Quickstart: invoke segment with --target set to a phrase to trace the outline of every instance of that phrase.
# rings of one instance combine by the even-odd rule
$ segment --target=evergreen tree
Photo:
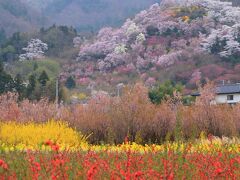
[[[71,76],[67,78],[65,85],[68,89],[72,89],[76,87],[76,83],[73,77]]]
[[[13,89],[14,84],[13,81],[12,77],[4,71],[4,68],[2,63],[0,60],[0,94],[10,91],[14,90]]]
[[[38,63],[36,62],[34,62],[33,69],[35,72],[38,68]]]
[[[23,99],[25,95],[26,87],[24,84],[22,77],[20,74],[17,74],[15,78],[14,79],[14,87],[17,92],[19,96],[20,101],[21,100]]]
[[[42,85],[40,86],[45,87],[47,83],[49,80],[49,78],[45,70],[43,71],[42,72],[39,77],[38,80],[38,82]]]
[[[0,44],[1,46],[4,42],[5,44],[6,39],[7,39],[5,31],[2,27],[0,30]]]
[[[152,103],[156,104],[160,104],[162,101],[168,97],[173,97],[175,91],[177,92],[181,92],[182,90],[182,86],[180,84],[174,85],[173,82],[169,81],[164,82],[166,83],[161,84],[157,87],[156,87],[149,92],[149,97],[152,102]]]
[[[33,75],[29,76],[29,77],[28,81],[29,79],[29,83],[27,87],[27,98],[32,99],[32,95],[36,87],[37,81],[36,82],[36,77]]]

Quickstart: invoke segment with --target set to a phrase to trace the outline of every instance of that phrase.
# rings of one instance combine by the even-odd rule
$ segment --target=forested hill
[[[118,26],[123,22],[129,17],[144,9],[145,9],[159,0],[133,0],[129,1],[105,0],[6,0],[0,0],[0,27],[4,29],[8,35],[18,31],[30,31],[34,29],[39,28],[43,26],[50,26],[54,24],[61,25],[65,25],[72,26],[76,28],[80,31],[88,31],[97,30],[105,26]]]
[[[103,28],[98,34],[94,41],[85,42],[80,48],[79,55],[73,66],[65,66],[63,76],[67,77],[73,75],[78,79],[82,80],[87,78],[100,84],[107,83],[110,85],[117,84],[122,82],[126,83],[138,81],[140,79],[150,86],[162,81],[169,79],[175,82],[180,82],[190,89],[196,88],[196,82],[204,83],[206,79],[212,80],[218,82],[225,80],[240,82],[240,8],[234,6],[230,3],[216,0],[164,0],[160,5],[156,4],[138,14],[133,18],[128,20],[119,28]]]
[[[90,34],[91,37],[79,35],[76,30],[72,27],[52,25],[50,28],[42,28],[34,33],[15,33],[7,39],[3,37],[4,32],[0,30],[0,59],[7,65],[9,72],[15,76],[16,68],[20,70],[19,74],[23,75],[27,79],[29,74],[22,71],[27,63],[20,66],[18,60],[22,60],[23,55],[29,59],[33,59],[29,42],[42,42],[48,44],[48,49],[45,53],[46,57],[54,60],[61,66],[62,70],[60,73],[61,81],[64,82],[70,78],[75,80],[77,85],[82,88],[93,87],[89,85],[99,86],[99,89],[107,90],[113,88],[119,84],[132,84],[140,80],[150,86],[168,80],[175,82],[180,82],[185,85],[190,90],[196,88],[196,82],[203,82],[207,79],[215,81],[229,80],[239,82],[240,76],[240,8],[234,6],[230,3],[217,0],[164,0],[159,4],[155,4],[138,13],[133,17],[125,21],[122,25],[117,28],[109,27],[102,28],[97,34]],[[3,12],[4,10],[13,16],[30,24],[35,19],[27,18],[33,12],[39,13],[39,11],[49,9],[48,14],[60,14],[67,8],[56,9],[57,5],[55,6],[42,3],[41,9],[37,9],[37,4],[30,4],[30,0],[26,6],[19,2],[19,7],[16,11],[12,11],[15,0],[11,0],[13,7],[8,7],[8,3],[0,0]],[[70,7],[70,3],[77,2],[73,0],[61,5],[64,7]],[[90,8],[89,15],[91,15],[92,9],[96,8],[96,14],[101,14],[93,4],[91,5],[95,8]],[[30,11],[27,6],[33,7],[34,11]],[[42,51],[36,56],[37,57],[42,57]],[[69,15],[76,14],[73,10]],[[117,3],[110,7],[112,8],[116,7]],[[16,62],[17,64],[11,65],[11,62]],[[31,67],[28,72],[32,71]]]
[[[25,4],[18,0],[0,0],[0,15],[1,13],[0,20],[0,28],[5,30],[6,34],[11,34],[18,31],[30,31],[39,26],[40,27],[42,23],[42,18],[40,17],[38,12],[33,10],[34,9],[28,8]]]
[[[51,23],[70,25],[72,25],[79,30],[95,30],[100,28],[104,26],[118,26],[122,24],[127,18],[133,16],[140,11],[147,8],[151,5],[159,1],[160,0],[130,0],[132,1],[126,0],[123,1],[113,0],[61,0],[61,3],[55,0],[45,8],[45,11],[49,16],[53,17]]]
[[[153,4],[162,0],[133,0],[129,1],[125,0],[124,1],[110,0],[6,0],[0,0],[0,27],[5,30],[8,35],[18,31],[30,31],[39,28],[43,26],[51,26],[52,24],[73,26],[75,28],[80,31],[95,31],[105,26],[119,26],[129,17],[130,17],[144,9],[146,9]],[[228,0],[233,2],[235,6],[240,4],[239,0]]]

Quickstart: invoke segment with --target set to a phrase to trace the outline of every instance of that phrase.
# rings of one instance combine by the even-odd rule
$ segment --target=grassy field
[[[30,61],[16,62],[7,67],[6,67],[8,72],[14,77],[18,74],[21,74],[24,80],[27,80],[30,75],[34,74],[38,76],[45,70],[49,76],[50,79],[56,78],[58,75],[61,69],[58,60],[48,59],[45,59],[37,61],[32,60]]]

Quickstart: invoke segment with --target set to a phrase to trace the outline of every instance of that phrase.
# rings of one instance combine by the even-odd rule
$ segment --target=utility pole
[[[125,86],[124,85],[123,83],[119,83],[117,86],[117,96],[120,97],[120,93],[121,89]]]
[[[59,80],[57,75],[56,80],[56,97],[55,101],[56,105],[56,109],[58,109],[59,95]]]

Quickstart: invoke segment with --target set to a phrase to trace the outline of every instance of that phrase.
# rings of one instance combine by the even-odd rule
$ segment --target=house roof
[[[240,93],[240,83],[236,83],[238,84],[232,84],[218,85],[216,88],[216,94],[233,94]],[[190,95],[194,96],[200,96],[200,92],[195,92]]]
[[[226,84],[228,85],[224,85],[218,86],[216,88],[216,94],[227,94],[236,93],[240,93],[240,84]]]

